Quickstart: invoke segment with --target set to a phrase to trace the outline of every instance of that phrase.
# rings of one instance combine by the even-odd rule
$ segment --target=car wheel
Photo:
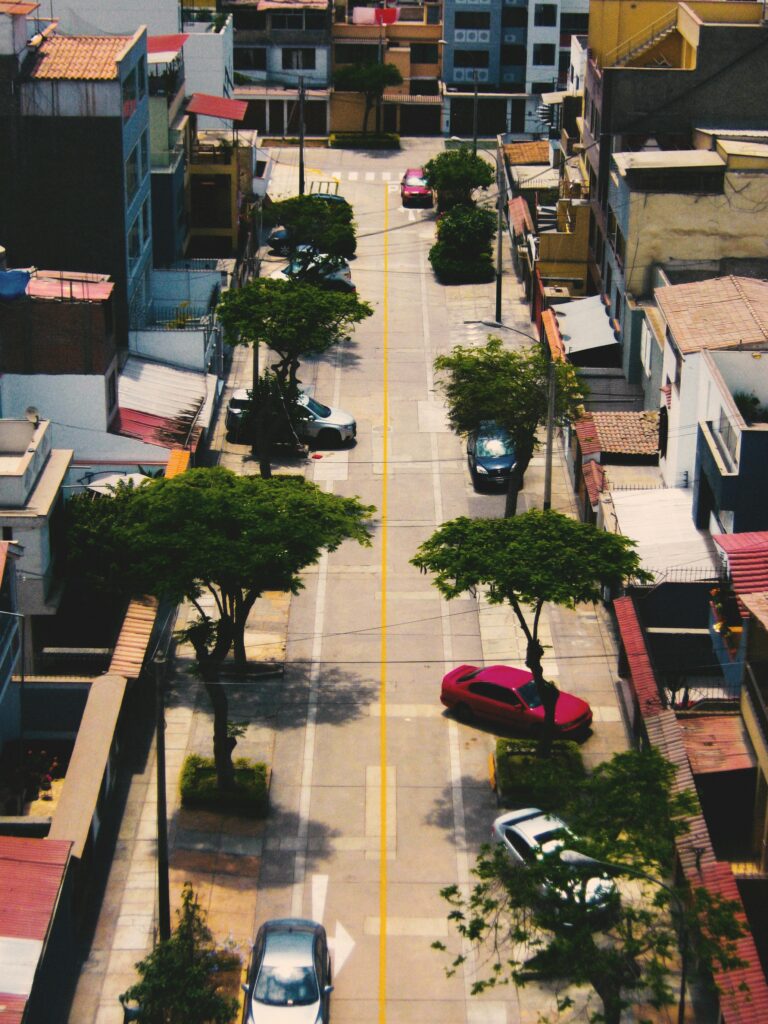
[[[318,434],[317,439],[317,445],[321,448],[335,448],[340,446],[341,440],[339,433],[334,430],[326,428],[321,430]]]
[[[474,717],[472,711],[467,704],[460,702],[454,708],[454,716],[460,721],[466,724],[471,723]]]

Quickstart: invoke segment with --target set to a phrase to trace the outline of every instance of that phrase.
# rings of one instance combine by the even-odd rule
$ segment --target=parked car
[[[470,475],[475,489],[486,486],[500,489],[506,487],[517,460],[514,447],[506,429],[497,425],[494,420],[482,421],[478,430],[470,433],[467,440],[467,456]]]
[[[503,845],[513,865],[524,867],[554,855],[559,857],[559,850],[566,848],[578,848],[579,841],[561,818],[537,808],[525,808],[507,812],[495,819],[492,831],[492,838]],[[580,873],[558,871],[558,885],[541,884],[541,895],[553,911],[562,913],[569,903],[587,907],[590,912],[607,911],[616,905],[617,889],[615,881],[607,875],[590,877]],[[570,923],[567,917],[561,923]]]
[[[269,278],[280,279],[286,276],[290,279],[319,285],[332,290],[353,292],[357,289],[352,281],[350,268],[348,262],[342,258],[319,252],[310,245],[298,245],[295,250],[293,257],[287,265],[272,272]]]
[[[296,420],[295,429],[300,438],[316,442],[320,447],[327,448],[336,447],[355,438],[356,434],[356,421],[350,414],[338,409],[327,406],[317,400],[306,389],[301,391],[296,401],[302,410],[302,417]],[[225,425],[228,439],[245,443],[250,443],[252,439],[252,430],[250,418],[252,403],[249,389],[237,389],[228,402]]]
[[[503,727],[535,733],[541,730],[544,723],[544,709],[539,699],[537,688],[530,671],[502,665],[493,665],[482,668],[471,665],[462,665],[446,674],[442,681],[441,702],[463,720],[482,719]],[[592,712],[588,703],[580,698],[561,690],[555,708],[555,726],[558,734],[569,736],[587,730],[592,723]]]
[[[426,182],[423,167],[407,169],[400,184],[402,206],[413,205],[432,207],[433,203],[433,192]]]
[[[260,927],[254,945],[247,983],[242,986],[246,994],[244,1024],[327,1024],[329,1019],[332,969],[325,929],[321,924],[304,918],[271,919]]]

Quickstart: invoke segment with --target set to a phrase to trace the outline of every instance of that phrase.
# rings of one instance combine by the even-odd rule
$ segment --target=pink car
[[[497,665],[480,668],[470,665],[463,665],[446,674],[442,683],[441,702],[464,721],[474,718],[483,719],[509,729],[521,730],[534,733],[540,730],[544,721],[544,710],[538,698],[537,687],[529,670]],[[587,730],[592,723],[592,712],[588,702],[561,690],[555,709],[556,730],[559,735],[569,735]]]
[[[420,205],[428,207],[433,206],[433,193],[425,181],[423,168],[408,168],[401,180],[401,199],[403,206],[412,205]]]

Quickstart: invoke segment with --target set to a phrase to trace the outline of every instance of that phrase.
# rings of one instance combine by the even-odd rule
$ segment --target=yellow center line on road
[[[383,353],[382,382],[382,486],[380,516],[381,522],[381,610],[380,627],[381,631],[380,648],[380,767],[381,775],[380,798],[380,867],[379,916],[380,920],[379,949],[378,1024],[386,1024],[387,940],[387,698],[387,509],[388,487],[388,319],[388,212],[389,190],[385,184],[383,191],[384,197],[382,332],[382,349]]]

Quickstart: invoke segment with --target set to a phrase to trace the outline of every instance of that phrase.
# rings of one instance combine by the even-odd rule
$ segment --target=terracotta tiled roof
[[[695,352],[702,349],[755,348],[768,348],[768,281],[743,277],[728,276],[700,282],[693,282],[661,288],[655,291],[656,300],[663,313],[676,344],[683,353]]]
[[[84,80],[115,80],[118,76],[118,62],[133,37],[129,36],[68,36],[56,34],[42,42],[30,74],[33,79]]]
[[[549,348],[552,359],[558,361],[562,362],[566,360],[566,352],[562,337],[560,332],[556,315],[552,310],[545,310],[542,314],[542,323],[547,344]]]
[[[591,506],[595,506],[599,499],[599,495],[605,487],[605,469],[596,461],[591,459],[583,464],[582,471]]]
[[[664,401],[667,408],[671,408],[671,395],[672,389],[671,385],[667,384],[667,385],[661,387],[660,390],[664,397]]]
[[[550,147],[547,141],[532,141],[504,144],[504,153],[510,165],[521,165],[550,164]]]
[[[141,671],[157,615],[158,601],[153,597],[141,597],[130,601],[112,656],[109,672],[118,674],[128,679],[137,679]]]
[[[584,455],[594,454],[598,452],[633,455],[655,455],[658,451],[659,421],[658,413],[653,411],[633,412],[602,412],[596,411],[587,414],[574,425]]]

